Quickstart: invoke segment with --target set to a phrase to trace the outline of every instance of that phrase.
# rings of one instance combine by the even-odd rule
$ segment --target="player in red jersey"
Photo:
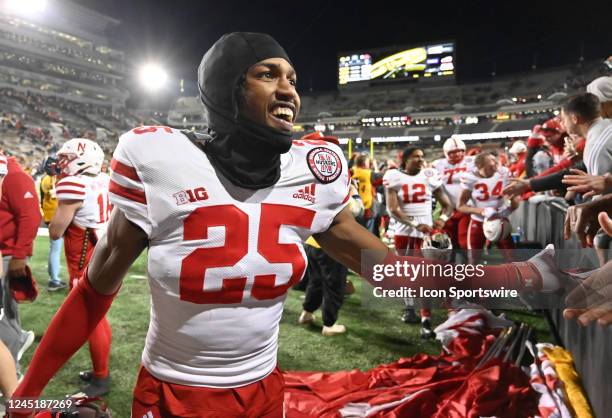
[[[99,145],[89,139],[77,138],[67,141],[58,152],[58,165],[62,171],[62,176],[55,186],[58,200],[58,208],[49,226],[50,239],[60,239],[63,235],[66,260],[69,274],[69,287],[73,290],[88,264],[98,241],[106,228],[110,213],[110,206],[108,193],[109,176],[100,172],[104,157],[103,152]],[[89,346],[94,372],[83,372],[80,377],[88,383],[82,391],[89,397],[104,395],[110,391],[109,362],[111,339],[111,327],[105,317],[89,338]]]
[[[461,177],[461,185],[463,189],[459,201],[458,210],[470,216],[470,220],[466,240],[463,245],[469,250],[479,250],[485,248],[486,243],[485,232],[482,225],[488,220],[499,219],[505,221],[500,225],[508,229],[500,232],[496,246],[501,249],[513,249],[513,242],[510,237],[509,223],[505,222],[512,211],[518,207],[519,200],[517,196],[508,203],[503,199],[502,191],[508,184],[510,177],[509,169],[499,165],[497,159],[493,154],[485,152],[477,155],[475,161],[476,169],[470,172],[463,173]],[[475,257],[477,253],[472,253]]]
[[[452,243],[454,249],[467,248],[462,245],[466,239],[469,220],[469,216],[457,210],[458,201],[461,193],[460,178],[461,174],[472,170],[474,166],[474,156],[466,156],[466,148],[465,144],[462,140],[451,137],[446,140],[443,146],[445,158],[436,160],[432,163],[432,167],[437,170],[439,174],[443,179],[444,189],[455,209],[450,217],[445,224],[444,230],[451,239]]]
[[[110,197],[115,207],[106,233],[98,243],[88,268],[50,324],[14,397],[38,397],[52,376],[87,339],[108,311],[130,265],[148,247],[148,275],[152,298],[151,319],[132,407],[132,417],[283,417],[284,384],[276,363],[279,324],[287,290],[301,278],[306,267],[303,242],[312,234],[324,250],[346,266],[373,280],[373,264],[418,263],[422,265],[436,263],[415,257],[397,257],[378,238],[357,224],[348,206],[348,167],[339,146],[322,140],[291,141],[291,131],[300,107],[295,71],[285,51],[268,34],[234,33],[223,36],[204,56],[197,78],[210,129],[203,135],[162,127],[140,127],[122,136],[111,163]],[[463,287],[501,286],[532,290],[556,290],[565,276],[553,267],[548,250],[528,262],[484,267],[487,283],[468,279],[451,284]],[[430,278],[418,277],[406,283],[405,278],[389,277],[390,285],[426,286],[441,285],[445,278],[440,274]],[[301,198],[299,192],[308,187],[310,200]],[[11,416],[28,416],[30,411],[12,411]],[[68,336],[62,329],[69,324],[73,331]],[[363,250],[377,251],[370,257]]]
[[[420,254],[424,237],[430,234],[436,229],[442,229],[452,210],[451,203],[442,188],[442,180],[436,171],[431,168],[423,168],[425,164],[424,153],[422,149],[416,147],[405,149],[402,155],[402,162],[400,170],[394,169],[386,171],[383,181],[386,191],[386,199],[388,211],[395,221],[394,228],[394,238],[395,248],[398,254]],[[421,309],[421,337],[431,339],[434,335],[431,325],[431,309]],[[408,323],[418,322],[414,310],[407,305],[401,320]],[[442,216],[433,223],[432,210],[434,197],[442,205]]]

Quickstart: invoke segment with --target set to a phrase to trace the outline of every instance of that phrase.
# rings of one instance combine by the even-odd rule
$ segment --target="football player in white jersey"
[[[348,207],[349,169],[338,145],[320,140],[291,141],[291,130],[300,106],[295,72],[287,54],[269,34],[233,33],[223,36],[204,55],[197,80],[209,125],[206,134],[190,134],[166,127],[140,127],[122,136],[111,163],[111,200],[115,205],[107,231],[95,248],[89,267],[51,322],[14,397],[38,397],[51,377],[86,340],[110,307],[128,269],[144,249],[148,247],[148,275],[152,296],[151,319],[133,400],[132,416],[154,418],[173,416],[279,418],[283,416],[284,381],[276,365],[279,323],[287,290],[301,278],[307,265],[302,242],[312,234],[325,252],[352,269],[371,279],[375,263],[435,263],[415,257],[398,258],[376,237],[357,223]],[[559,287],[560,272],[549,267],[551,254],[547,252],[528,262],[484,267],[488,285],[535,289]],[[445,281],[456,286],[483,287],[482,279],[450,283],[441,274],[433,277],[390,277],[390,285],[429,286]],[[24,410],[11,412],[12,416],[30,416]],[[61,329],[69,324],[69,335]],[[377,251],[370,256],[364,250]]]
[[[474,156],[466,156],[466,145],[462,140],[451,137],[444,142],[443,147],[445,158],[436,160],[432,163],[432,167],[435,168],[443,179],[444,189],[455,209],[449,220],[445,224],[444,230],[451,240],[454,249],[467,248],[466,244],[466,240],[469,221],[469,216],[457,210],[456,210],[461,192],[460,177],[462,173],[472,171],[474,167]]]
[[[394,240],[395,248],[398,254],[415,253],[408,250],[416,250],[416,254],[420,254],[424,237],[429,234],[435,229],[442,229],[452,210],[451,203],[442,188],[442,180],[436,171],[431,168],[423,168],[425,164],[424,153],[422,149],[417,147],[410,147],[403,150],[401,169],[388,170],[383,177],[383,184],[386,190],[386,198],[388,213],[397,221],[394,225]],[[421,337],[426,338],[434,338],[434,334],[431,325],[431,309],[421,309]],[[402,319],[405,323],[418,322],[414,310],[407,304]],[[432,214],[433,196],[442,206],[442,216],[437,219],[434,224]]]
[[[82,138],[75,138],[66,142],[57,153],[61,177],[56,186],[56,193],[58,201],[58,208],[49,226],[50,239],[64,238],[65,255],[69,274],[69,284],[72,291],[88,264],[96,244],[105,230],[110,214],[108,189],[110,184],[108,175],[100,173],[104,155],[99,145],[91,140]],[[100,396],[110,391],[109,361],[111,338],[111,328],[105,317],[100,323],[89,339],[90,352],[93,366],[93,372],[85,372],[82,376],[89,383],[82,391],[90,397]]]
[[[514,196],[509,203],[503,198],[502,190],[508,185],[511,175],[508,167],[500,166],[494,154],[483,152],[476,156],[475,161],[476,170],[461,174],[461,185],[463,190],[460,196],[458,210],[470,216],[467,238],[467,250],[479,250],[485,248],[486,242],[485,234],[483,230],[483,222],[487,219],[507,219],[511,212],[517,208],[519,203],[519,198]],[[505,237],[496,242],[496,246],[504,251],[515,247],[508,230]],[[477,253],[471,253],[477,257]]]

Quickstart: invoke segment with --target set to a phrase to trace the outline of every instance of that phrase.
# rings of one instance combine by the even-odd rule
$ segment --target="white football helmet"
[[[422,249],[449,250],[453,248],[451,239],[446,233],[439,231],[434,231],[431,235],[427,235],[423,238]]]
[[[466,147],[465,143],[461,140],[453,137],[449,137],[444,143],[443,146],[443,150],[444,154],[448,161],[452,163],[456,163],[460,162],[460,158],[457,159],[453,158],[453,159],[449,157],[449,153],[453,151],[459,150],[466,151]]]
[[[64,174],[69,175],[75,175],[87,173],[96,175],[100,173],[102,164],[104,160],[104,154],[100,146],[92,140],[81,138],[73,138],[63,144],[57,154],[59,160],[58,164]]]
[[[483,231],[486,239],[492,243],[495,243],[506,238],[510,235],[511,231],[511,226],[507,218],[494,218],[492,219],[486,219],[483,223]]]
[[[513,143],[508,152],[511,154],[519,154],[527,152],[527,147],[524,141],[518,140]]]

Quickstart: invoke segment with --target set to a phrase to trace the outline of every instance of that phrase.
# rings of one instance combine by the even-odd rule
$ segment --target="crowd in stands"
[[[132,128],[146,123],[154,125],[160,124],[156,117],[163,118],[163,116],[153,113],[137,115],[125,109],[117,109],[85,103],[78,103],[55,96],[46,96],[3,87],[0,91],[0,102],[3,106],[0,122],[0,134],[2,138],[2,148],[6,154],[17,156],[26,170],[33,173],[37,172],[43,159],[48,155],[54,154],[67,139],[78,137],[96,140],[107,155],[111,155],[120,134]]]
[[[121,64],[115,63],[111,63],[107,57],[103,57],[96,53],[85,48],[69,47],[61,44],[66,41],[61,38],[61,42],[51,43],[13,32],[4,30],[0,30],[0,38],[13,43],[25,45],[32,48],[39,49],[47,53],[58,54],[84,62],[106,71],[111,71]]]
[[[599,73],[602,63],[598,62],[545,71],[535,71],[531,73],[495,78],[488,82],[472,83],[457,85],[437,85],[419,84],[409,88],[402,86],[394,87],[390,85],[383,87],[375,87],[366,91],[360,90],[348,90],[329,93],[305,94],[302,99],[304,111],[301,117],[302,120],[316,119],[322,112],[334,116],[352,116],[362,110],[378,111],[382,110],[397,111],[408,109],[412,112],[437,112],[468,107],[476,108],[486,106],[496,106],[514,103],[518,104],[535,103],[547,100],[550,95],[561,92],[566,94],[574,92],[585,85]]]

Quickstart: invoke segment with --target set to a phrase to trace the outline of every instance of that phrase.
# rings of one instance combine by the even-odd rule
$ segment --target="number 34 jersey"
[[[487,178],[481,177],[476,169],[472,171],[461,174],[461,187],[471,191],[473,206],[479,208],[490,208],[499,209],[503,207],[506,203],[503,198],[502,190],[509,184],[511,173],[507,167],[501,166],[491,177]],[[472,214],[470,218],[480,222],[484,222],[484,217],[480,215]]]
[[[113,157],[110,190],[111,202],[149,236],[148,275],[152,298],[150,323],[142,359],[147,370],[161,380],[190,386],[239,387],[260,380],[273,371],[276,365],[279,325],[287,290],[303,277],[307,262],[302,242],[310,235],[327,230],[334,218],[348,202],[349,172],[340,147],[321,140],[295,141],[290,151],[281,156],[281,177],[273,187],[259,190],[243,189],[233,185],[214,170],[206,155],[180,131],[165,127],[142,127],[122,135]]]

